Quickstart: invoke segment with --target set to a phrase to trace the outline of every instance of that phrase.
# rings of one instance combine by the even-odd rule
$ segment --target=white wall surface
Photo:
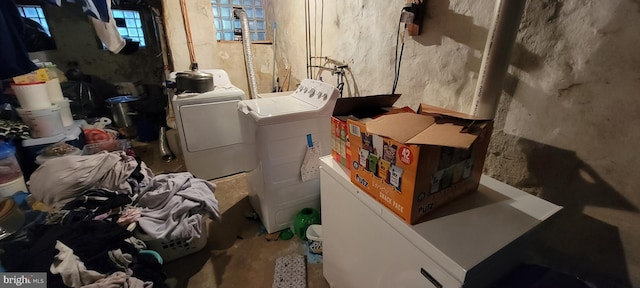
[[[225,70],[229,75],[233,84],[243,90],[248,97],[249,91],[243,51],[242,42],[217,42],[215,37],[216,33],[210,0],[187,0],[187,7],[196,60],[200,69],[215,68]],[[163,13],[171,60],[173,64],[174,71],[184,71],[190,69],[190,61],[185,30],[179,0],[162,0]],[[273,51],[270,44],[252,44],[252,49],[255,69],[258,82],[258,89],[259,93],[271,92],[271,78]]]

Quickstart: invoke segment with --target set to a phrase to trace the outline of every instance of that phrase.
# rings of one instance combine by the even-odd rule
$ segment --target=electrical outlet
[[[406,29],[409,36],[419,36],[422,32],[422,27],[424,16],[426,13],[427,4],[427,0],[407,0],[402,12],[400,21],[405,24]]]

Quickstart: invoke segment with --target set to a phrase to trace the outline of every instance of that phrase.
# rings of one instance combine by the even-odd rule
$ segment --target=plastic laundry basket
[[[188,238],[170,239],[155,239],[138,229],[134,234],[135,237],[145,242],[148,249],[153,250],[159,253],[163,259],[165,263],[199,251],[205,247],[207,243],[208,229],[206,219],[209,217],[206,215],[202,215],[201,228],[201,233],[199,238],[193,238],[190,242]]]

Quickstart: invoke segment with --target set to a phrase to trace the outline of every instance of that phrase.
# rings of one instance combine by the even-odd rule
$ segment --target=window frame
[[[244,7],[248,17],[250,26],[251,41],[255,43],[271,43],[268,31],[269,28],[267,24],[266,5],[268,0],[210,0],[214,21],[214,25],[216,28],[215,37],[218,42],[236,42],[240,40],[234,34],[235,29],[241,28],[241,21],[233,17],[233,7]],[[228,9],[226,12],[224,9]]]
[[[111,10],[111,14],[115,21],[116,18],[124,19],[126,27],[117,27],[119,34],[124,38],[129,38],[133,41],[136,41],[140,43],[139,49],[144,49],[148,48],[150,43],[147,41],[149,40],[143,19],[143,14],[141,10],[133,8],[123,7],[113,7]],[[140,21],[140,27],[129,27],[127,20]],[[137,35],[133,36],[129,35],[129,29],[137,29],[136,34],[142,31],[142,37]],[[127,12],[134,12],[138,14],[138,18],[132,17],[127,17],[123,14]],[[116,17],[115,12],[122,12],[124,17]],[[127,35],[123,34],[120,29],[127,29]],[[144,42],[139,41],[141,37]]]
[[[33,4],[29,3],[31,4],[16,4],[16,6],[18,10],[21,17],[28,18],[39,23],[47,33],[48,37],[53,37],[47,18],[47,16],[42,5],[37,4]],[[23,8],[35,8],[38,15],[37,18],[38,20],[28,16],[26,16],[26,12]],[[41,19],[46,23],[46,26],[42,24]]]

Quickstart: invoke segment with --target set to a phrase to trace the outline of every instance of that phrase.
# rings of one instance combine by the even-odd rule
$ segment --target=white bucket
[[[54,102],[54,104],[59,106],[60,108],[60,112],[63,124],[66,127],[71,125],[74,123],[72,113],[70,107],[70,102],[67,98],[63,98],[63,100]]]
[[[22,119],[31,129],[31,136],[34,138],[48,137],[64,133],[65,130],[60,112],[60,107],[57,105],[53,105],[46,109],[23,109],[17,108],[16,110]]]
[[[20,191],[28,192],[25,181],[23,176],[21,176],[13,180],[3,184],[0,184],[0,198],[9,197]]]
[[[49,99],[47,89],[46,83],[30,83],[26,84],[15,84],[11,86],[16,95],[18,101],[22,109],[43,109],[48,108],[52,104]]]
[[[308,227],[306,231],[306,236],[308,240],[309,249],[310,253],[322,255],[322,226],[317,224],[313,224]]]
[[[54,104],[65,100],[60,84],[59,80],[57,77],[46,82],[47,94],[50,102]]]

